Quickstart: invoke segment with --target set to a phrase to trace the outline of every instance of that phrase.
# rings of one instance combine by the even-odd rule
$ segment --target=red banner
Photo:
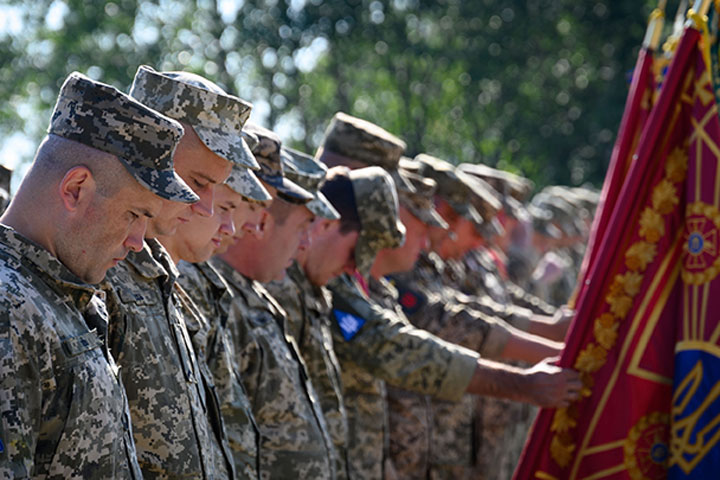
[[[612,210],[603,235],[597,236],[597,253],[588,266],[587,281],[578,298],[576,319],[572,326],[559,364],[580,370],[584,385],[582,399],[566,409],[542,409],[530,435],[514,479],[642,479],[677,478],[707,478],[719,456],[720,420],[720,373],[720,314],[720,280],[713,281],[720,270],[720,210],[720,171],[720,122],[707,63],[697,29],[687,28],[677,49],[658,100],[639,139],[636,154],[614,202]]]

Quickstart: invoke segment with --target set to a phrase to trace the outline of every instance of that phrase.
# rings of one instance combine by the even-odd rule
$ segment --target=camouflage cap
[[[252,150],[260,166],[260,170],[257,174],[259,178],[277,190],[277,196],[292,203],[305,204],[314,199],[313,195],[285,176],[284,168],[281,156],[281,140],[273,131],[249,122],[246,126],[246,131],[258,138],[258,143]]]
[[[562,233],[559,229],[552,224],[552,213],[548,210],[536,205],[530,204],[527,210],[532,220],[533,228],[535,231],[543,235],[557,239],[562,237]]]
[[[179,123],[151,109],[113,87],[93,80],[77,72],[72,72],[65,81],[61,89],[52,115],[48,132],[83,144],[118,157],[125,167],[140,184],[159,196],[169,200],[193,204],[200,199],[176,173],[173,168],[173,157],[174,151],[183,133],[183,128]]]
[[[316,160],[311,156],[293,149],[282,147],[281,152],[281,156],[286,176],[306,190],[314,195],[314,199],[305,205],[313,214],[327,219],[336,220],[340,218],[340,214],[323,194],[320,190],[327,174],[327,167],[322,163]]]
[[[375,124],[346,114],[338,111],[332,118],[316,156],[320,160],[330,165],[347,165],[347,162],[338,161],[338,157],[344,157],[348,160],[361,163],[365,166],[377,165],[390,170],[397,169],[399,160],[406,147],[403,141]]]
[[[137,71],[130,92],[132,97],[170,117],[190,125],[201,140],[211,151],[233,163],[257,170],[259,167],[242,135],[242,129],[250,114],[251,104],[227,93],[214,83],[198,75],[186,72],[158,72],[147,66],[140,66]]]
[[[591,214],[596,210],[601,198],[600,192],[586,187],[576,187],[568,189],[574,193],[580,204]]]
[[[474,206],[470,201],[470,197],[472,193],[472,189],[466,175],[459,176],[454,166],[448,162],[426,154],[420,154],[414,158],[420,165],[420,174],[425,177],[433,179],[437,184],[436,194],[448,202],[455,212],[477,225],[483,224],[483,218]]]
[[[580,224],[580,220],[572,204],[560,197],[552,195],[549,191],[545,190],[535,195],[535,196],[530,204],[541,208],[551,213],[551,219],[560,229],[566,235],[571,237],[583,234],[583,226]]]
[[[247,168],[242,167],[238,165],[233,165],[231,172],[225,183],[229,187],[248,201],[262,203],[269,202],[273,198],[253,171]]]
[[[470,201],[476,209],[481,215],[486,222],[495,217],[502,208],[502,195],[486,182],[483,179],[466,174],[461,171],[457,171],[458,177],[470,186]]]
[[[526,207],[518,200],[511,196],[505,196],[503,199],[503,209],[507,216],[514,219],[521,221],[528,221],[530,216]]]
[[[357,270],[364,276],[368,275],[378,251],[385,248],[395,248],[403,244],[406,231],[398,215],[398,199],[394,183],[391,176],[382,168],[374,166],[353,170],[348,173],[351,180],[361,228],[355,247],[355,261]]]
[[[463,172],[480,178],[484,180],[500,193],[504,195],[510,195],[521,201],[525,200],[534,187],[533,182],[528,179],[510,172],[493,168],[483,164],[462,163],[456,168]]]
[[[412,192],[402,189],[398,189],[398,195],[400,204],[411,212],[414,216],[427,225],[446,229],[450,228],[434,207],[434,195],[437,188],[437,183],[432,179],[423,177],[411,171],[406,170],[402,167],[398,170],[404,178],[413,185],[414,189]]]

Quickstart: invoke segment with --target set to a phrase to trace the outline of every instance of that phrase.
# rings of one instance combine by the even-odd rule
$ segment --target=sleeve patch
[[[339,328],[345,340],[350,341],[360,330],[366,322],[366,320],[362,318],[340,310],[334,309],[333,312]]]
[[[427,298],[421,293],[419,291],[398,287],[399,298],[399,302],[406,315],[413,315],[423,307],[427,302]]]

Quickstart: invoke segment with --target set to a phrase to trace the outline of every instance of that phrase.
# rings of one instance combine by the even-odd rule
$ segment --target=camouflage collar
[[[261,283],[246,276],[239,272],[219,258],[215,257],[209,261],[227,282],[229,286],[238,291],[242,294],[248,307],[268,311],[272,315],[276,317],[284,314],[284,310],[280,306],[275,299],[266,289]]]
[[[377,279],[371,276],[370,275],[369,287],[370,291],[374,294],[379,296],[383,298],[391,298],[395,303],[399,297],[398,290],[387,278],[383,277]]]
[[[85,308],[97,290],[91,285],[84,282],[72,272],[46,249],[28,239],[10,227],[0,224],[0,243],[6,247],[4,251],[13,257],[17,262],[30,268],[46,279],[46,283],[50,286],[60,295],[70,295],[73,299],[75,305],[81,310]]]
[[[302,268],[297,262],[293,262],[293,264],[287,269],[286,274],[296,285],[304,297],[307,307],[321,313],[328,313],[331,307],[331,296],[329,291],[324,287],[319,287],[312,284],[305,274]]]
[[[172,261],[162,245],[155,239],[146,239],[143,248],[140,252],[130,252],[126,258],[126,261],[135,268],[140,275],[148,279],[159,279],[166,281],[174,282],[177,278],[179,274]]]
[[[247,289],[252,289],[252,280],[236,270],[224,261],[217,257],[213,257],[209,262],[226,281],[229,285],[238,290]]]
[[[196,268],[200,271],[215,288],[219,290],[228,290],[228,285],[216,268],[207,261],[194,264]]]

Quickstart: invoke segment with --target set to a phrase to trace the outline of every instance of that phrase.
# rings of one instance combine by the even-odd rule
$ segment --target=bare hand
[[[574,370],[562,368],[552,364],[558,358],[548,358],[530,368],[525,371],[527,382],[526,401],[544,407],[566,407],[573,401],[579,398],[582,385],[579,374]]]

